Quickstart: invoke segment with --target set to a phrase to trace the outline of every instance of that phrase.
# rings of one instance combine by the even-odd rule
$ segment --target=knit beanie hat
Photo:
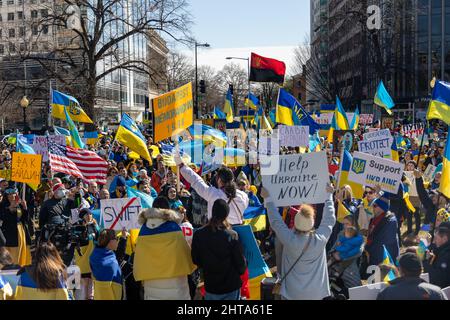
[[[315,221],[313,208],[309,206],[303,206],[300,210],[295,216],[294,222],[295,228],[295,229],[301,232],[308,232],[312,230],[314,226]],[[307,213],[309,214],[305,214],[305,212]]]
[[[375,204],[379,207],[385,212],[388,212],[390,208],[390,205],[389,200],[383,197],[375,199],[372,203],[372,205]]]

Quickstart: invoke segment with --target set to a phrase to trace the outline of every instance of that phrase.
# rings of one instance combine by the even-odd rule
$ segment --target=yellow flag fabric
[[[339,223],[342,223],[344,218],[350,215],[351,215],[348,209],[344,206],[342,202],[338,200],[338,210],[337,219]]]

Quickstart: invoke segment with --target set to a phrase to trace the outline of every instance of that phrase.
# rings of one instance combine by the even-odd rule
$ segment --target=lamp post
[[[200,44],[196,42],[195,43],[195,97],[194,112],[198,117],[199,119],[201,116],[201,111],[199,111],[198,104],[198,60],[197,49],[198,47],[202,47],[209,48],[210,46],[208,43]]]
[[[248,98],[250,98],[251,89],[250,78],[250,60],[249,58],[231,57],[226,57],[226,60],[242,60],[247,61],[248,73]],[[247,104],[247,119],[249,119],[249,104]],[[248,121],[248,125],[250,128],[250,121]]]
[[[25,134],[26,124],[26,110],[29,105],[29,101],[26,96],[23,96],[21,100],[20,101],[20,106],[22,107],[23,113],[23,118],[24,132]]]

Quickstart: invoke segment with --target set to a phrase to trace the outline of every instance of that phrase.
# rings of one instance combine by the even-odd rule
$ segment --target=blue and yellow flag
[[[67,109],[64,109],[64,112],[66,116],[66,119],[69,131],[70,131],[72,144],[73,147],[79,149],[83,149],[86,147],[85,146],[79,135],[79,134],[74,122],[72,120],[67,111]]]
[[[71,135],[69,130],[65,129],[60,127],[54,126],[55,135],[64,135],[66,140],[66,144],[67,146],[71,146],[72,144],[72,140]]]
[[[122,286],[123,280],[122,273],[115,254],[112,250],[96,247],[93,251],[89,259],[94,283],[94,300],[121,300],[123,288]]]
[[[95,145],[99,139],[100,137],[99,133],[97,131],[94,131],[90,132],[84,132],[84,134],[83,139],[84,139],[86,144],[91,145]]]
[[[437,119],[442,121],[449,125],[450,125],[450,83],[442,81],[436,81],[435,87],[434,87],[431,101],[429,107],[427,115],[427,120]]]
[[[313,135],[321,128],[314,120],[303,108],[299,102],[290,94],[284,89],[280,88],[279,93],[277,104],[276,115],[276,122],[282,124],[289,126],[309,126],[310,134]]]
[[[384,244],[383,246],[383,264],[391,267],[395,267],[395,264],[388,251],[385,246]],[[386,282],[392,281],[392,280],[396,279],[396,276],[394,271],[392,269],[386,276],[383,281]]]
[[[152,230],[145,223],[141,228],[136,246],[134,261],[133,273],[136,281],[140,281],[164,279],[186,276],[192,273],[196,268],[192,261],[190,248],[184,237],[181,227],[175,221],[167,221]],[[148,209],[149,215],[156,214],[151,211],[159,209]],[[149,252],[153,253],[150,256]],[[158,256],[158,259],[153,258]]]
[[[427,250],[429,246],[426,244],[424,239],[421,239],[419,244],[416,250],[416,253],[420,260],[423,261],[425,259],[425,255]]]
[[[357,130],[358,128],[359,123],[360,119],[360,112],[358,108],[357,107],[354,116],[350,125],[350,130]]]
[[[266,230],[266,210],[263,205],[259,207],[248,207],[244,212],[244,225],[250,225],[252,228],[253,232],[257,232]]]
[[[36,282],[32,278],[30,274],[25,269],[19,276],[19,281],[18,281],[15,293],[14,300],[69,300],[68,292],[66,284],[62,276],[60,280],[56,289],[47,290],[45,291],[38,288]]]
[[[362,185],[349,180],[348,177],[352,165],[353,159],[351,153],[346,150],[343,153],[343,159],[341,159],[340,176],[338,186],[338,188],[342,188],[343,186],[348,185],[352,188],[353,196],[356,199],[362,199],[363,197],[364,192],[364,188]]]
[[[249,94],[245,101],[245,106],[251,108],[249,109],[258,110],[259,106],[260,106],[260,102],[258,98],[251,93],[249,93]]]
[[[149,152],[147,147],[147,143],[144,137],[140,131],[137,125],[127,114],[123,114],[121,122],[116,135],[115,140],[127,147],[138,154],[143,158],[150,162],[151,160]]]
[[[214,110],[214,119],[226,119],[226,115],[219,107],[215,107]]]
[[[93,122],[80,106],[80,105],[77,99],[73,97],[52,89],[52,99],[50,103],[52,107],[52,116],[55,118],[65,120],[66,118],[64,110],[67,109],[69,114],[73,121],[85,123],[93,123]]]
[[[391,109],[395,107],[395,104],[393,100],[389,94],[382,80],[379,84],[378,86],[376,94],[374,98],[374,103],[379,106],[384,108],[387,112],[388,114],[392,115],[392,112],[393,113]]]
[[[393,139],[393,142],[391,146],[391,156],[393,161],[398,162],[400,161],[398,150],[396,139]]]
[[[231,90],[229,89],[226,96],[224,108],[224,112],[226,115],[226,119],[228,123],[232,123],[234,122],[233,109],[234,108],[233,101],[233,97],[231,93]]]
[[[450,138],[450,127],[449,129],[449,134],[447,137],[447,141],[445,151],[443,156],[442,169],[441,183],[440,184],[439,191],[448,198],[450,198]]]
[[[351,130],[350,127],[348,120],[347,115],[343,106],[339,98],[340,97],[336,97],[336,107],[334,117],[335,124],[335,128],[333,129],[342,130]]]

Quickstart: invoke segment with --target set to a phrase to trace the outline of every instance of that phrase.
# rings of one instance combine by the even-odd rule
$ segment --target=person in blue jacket
[[[382,263],[384,258],[383,254],[384,252],[383,245],[385,246],[393,260],[395,261],[399,255],[399,240],[397,232],[397,220],[394,214],[389,211],[390,207],[389,200],[384,193],[383,196],[374,200],[372,204],[374,215],[374,217],[370,223],[368,233],[367,242],[365,248],[368,258],[368,266],[375,265],[377,266]]]

